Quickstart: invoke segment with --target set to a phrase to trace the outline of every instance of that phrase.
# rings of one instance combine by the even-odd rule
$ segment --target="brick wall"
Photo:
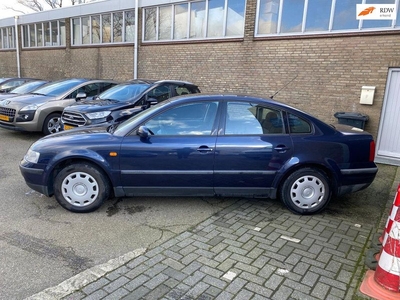
[[[178,79],[191,81],[199,85],[203,92],[218,93],[237,93],[250,94],[268,97],[283,87],[275,99],[311,113],[329,123],[338,122],[333,113],[340,111],[366,113],[370,118],[365,128],[376,137],[378,129],[388,71],[389,67],[400,67],[400,33],[390,33],[309,37],[270,39],[254,39],[255,1],[248,1],[244,38],[239,40],[189,43],[155,44],[139,44],[138,77],[152,79]],[[58,79],[66,77],[74,77],[111,78],[119,80],[133,79],[133,64],[134,50],[133,45],[71,48],[67,38],[67,47],[60,49],[21,50],[21,75],[49,79]],[[14,51],[0,51],[0,76],[16,76],[16,57]],[[373,105],[359,105],[361,86],[377,86]],[[285,87],[293,78],[296,78]]]

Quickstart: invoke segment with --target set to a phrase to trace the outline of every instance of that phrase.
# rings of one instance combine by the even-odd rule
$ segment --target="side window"
[[[99,94],[99,83],[91,83],[93,84],[89,84],[83,87],[85,94],[86,92],[87,97],[91,97],[95,96]]]
[[[100,85],[98,94],[99,94],[108,89],[116,85],[116,83],[109,83],[105,82],[107,83],[101,83]]]
[[[283,134],[283,125],[280,111],[250,103],[236,102],[229,102],[227,108],[227,113],[225,125],[225,135],[231,135],[266,134]]]
[[[292,114],[288,114],[289,118],[289,122],[290,132],[293,133],[311,133],[311,125],[305,120],[297,116]]]
[[[80,87],[67,96],[66,99],[69,99],[76,98],[77,94],[80,93],[85,93],[87,97],[91,97],[96,96],[99,92],[98,93],[99,88],[98,87],[98,83],[92,83],[94,84],[90,84]]]
[[[259,115],[261,115],[262,116],[261,123],[264,135],[265,134],[281,134],[285,131],[283,131],[283,126],[282,115],[280,111],[274,109],[263,107],[259,107]]]
[[[177,95],[183,95],[190,94],[193,92],[187,88],[188,87],[180,86],[176,86],[175,89]]]
[[[146,122],[144,125],[156,135],[211,135],[212,130],[217,112],[218,102],[203,102],[201,103],[197,103],[185,104],[171,109]]]
[[[161,102],[171,97],[169,87],[170,86],[163,86],[159,86],[148,92],[148,98],[153,98],[157,100],[157,102]]]

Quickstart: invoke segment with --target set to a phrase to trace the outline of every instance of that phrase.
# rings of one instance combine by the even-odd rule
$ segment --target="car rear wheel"
[[[61,125],[61,114],[57,113],[53,113],[46,117],[46,118],[43,125],[43,129],[42,131],[44,135],[47,135],[61,131],[62,126]]]
[[[311,214],[319,212],[325,208],[331,199],[331,190],[327,176],[321,171],[310,168],[305,168],[296,171],[289,176],[283,183],[280,190],[280,198],[289,210],[298,214]]]
[[[83,163],[77,163],[65,167],[56,175],[54,186],[54,195],[59,204],[69,211],[76,212],[90,212],[99,208],[105,200],[109,198],[110,192],[110,188],[109,181],[101,170],[91,164]]]

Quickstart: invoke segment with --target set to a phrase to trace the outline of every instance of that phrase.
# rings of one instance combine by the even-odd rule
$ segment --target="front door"
[[[141,138],[135,134],[125,137],[120,150],[121,179],[124,190],[127,196],[144,195],[202,195],[213,196],[213,167],[216,139],[215,127],[218,102],[205,102],[184,104],[166,111],[145,122],[142,126],[152,133],[147,139]]]
[[[375,162],[396,165],[400,165],[400,121],[399,117],[400,105],[400,71],[399,67],[394,69],[390,69],[388,77],[387,84],[381,117],[377,142],[377,148]]]

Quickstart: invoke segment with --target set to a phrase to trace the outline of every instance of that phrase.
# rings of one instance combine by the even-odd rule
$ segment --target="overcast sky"
[[[13,17],[16,15],[20,15],[21,13],[22,12],[17,12],[11,9],[6,9],[6,7],[11,7],[17,10],[21,10],[27,12],[30,10],[26,8],[25,7],[18,4],[16,0],[0,0],[0,19],[11,17]]]

